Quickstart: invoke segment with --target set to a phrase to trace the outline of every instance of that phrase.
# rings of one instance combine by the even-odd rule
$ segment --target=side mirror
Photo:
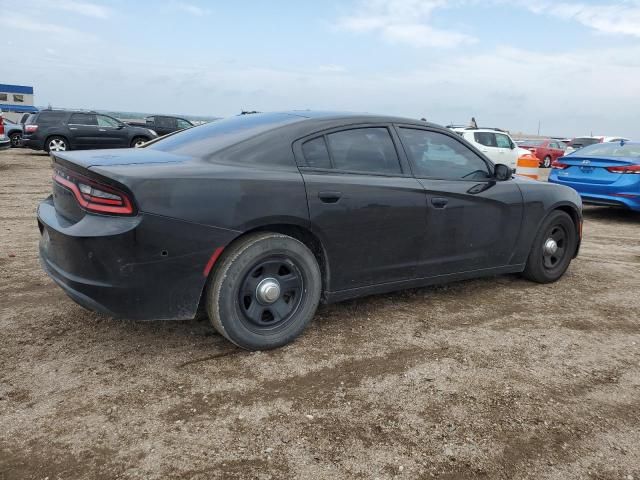
[[[508,180],[512,178],[513,170],[508,166],[504,164],[496,164],[494,170],[494,176],[497,181],[504,181]]]
[[[126,126],[123,124],[118,124],[118,126],[116,128],[119,130],[123,129]]]

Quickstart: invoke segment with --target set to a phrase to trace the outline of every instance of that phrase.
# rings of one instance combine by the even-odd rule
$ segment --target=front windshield
[[[636,143],[632,144],[627,143],[623,144],[619,143],[602,143],[585,147],[577,152],[575,155],[593,157],[625,157],[640,158],[640,144]]]

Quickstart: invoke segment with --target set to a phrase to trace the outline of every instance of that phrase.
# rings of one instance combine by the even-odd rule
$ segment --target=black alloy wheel
[[[559,279],[566,271],[576,251],[578,239],[578,229],[573,220],[565,211],[555,210],[544,220],[534,240],[523,274],[524,278],[540,283],[550,283]]]
[[[206,298],[206,308],[211,323],[218,332],[239,347],[250,350],[263,350],[275,348],[288,344],[301,334],[313,317],[320,300],[322,285],[322,277],[317,259],[308,246],[293,237],[273,232],[255,232],[239,238],[226,248],[214,265],[207,287]]]
[[[242,283],[238,297],[239,307],[244,316],[252,325],[261,329],[276,327],[288,321],[296,311],[300,304],[304,288],[302,275],[294,260],[285,256],[277,256],[261,260],[251,268]]]

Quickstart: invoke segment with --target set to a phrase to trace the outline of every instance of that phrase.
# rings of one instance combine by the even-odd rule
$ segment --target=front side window
[[[443,179],[454,179],[481,180],[491,178],[487,164],[476,154],[466,146],[450,136],[436,132],[407,128],[400,128],[399,133],[407,154],[414,166],[416,176],[421,177]]]
[[[333,162],[333,167],[338,170],[353,171],[381,174],[401,174],[400,163],[391,137],[387,128],[381,127],[371,127],[346,130],[327,135],[330,150]]]
[[[497,148],[496,135],[491,132],[474,132],[474,138],[476,142],[480,144],[488,147],[492,147]]]
[[[13,101],[19,103],[24,103],[24,95],[20,94],[13,94]]]
[[[119,123],[114,119],[110,117],[103,115],[98,115],[97,118],[98,125],[101,127],[110,127],[115,128],[119,126]]]
[[[496,140],[496,144],[498,148],[504,148],[511,149],[512,145],[512,143],[510,139],[507,135],[501,134],[495,134]]]
[[[183,119],[176,119],[177,123],[177,127],[180,129],[190,128],[192,125],[191,123]]]
[[[0,101],[8,101],[8,95],[5,93],[0,93]]]
[[[96,126],[98,125],[97,120],[95,114],[81,113],[76,113],[70,116],[69,124],[78,125],[85,125]]]
[[[308,166],[314,168],[324,168],[328,169],[331,168],[331,163],[327,147],[323,136],[306,142],[302,145],[302,149],[304,157]]]

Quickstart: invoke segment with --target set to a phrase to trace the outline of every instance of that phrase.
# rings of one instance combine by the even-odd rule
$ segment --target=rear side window
[[[58,123],[62,121],[66,118],[67,113],[58,111],[43,111],[37,115],[37,123],[42,124],[49,124]],[[35,119],[29,118],[29,122],[30,121]]]
[[[474,132],[474,138],[476,142],[482,145],[490,147],[497,147],[497,142],[495,134],[490,132]]]
[[[76,113],[71,115],[68,123],[75,125],[87,125],[96,126],[98,125],[96,116],[95,114],[81,113]]]
[[[436,132],[406,128],[399,128],[400,136],[408,156],[414,166],[416,176],[421,177],[441,179],[451,179],[482,180],[491,178],[487,164],[476,154],[463,144],[450,136]]]
[[[323,136],[315,139],[305,142],[302,147],[304,157],[308,166],[315,168],[331,168],[331,163],[327,147]]]
[[[383,127],[352,129],[327,135],[334,168],[339,170],[354,171],[383,174],[400,174],[401,170],[397,153],[388,129]]]

